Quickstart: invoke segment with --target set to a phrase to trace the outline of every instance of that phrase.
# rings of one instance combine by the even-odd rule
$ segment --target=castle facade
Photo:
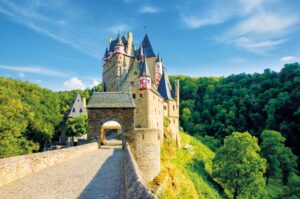
[[[163,137],[163,123],[165,116],[169,119],[173,137],[179,144],[179,81],[175,80],[175,88],[172,87],[169,81],[168,74],[166,73],[165,66],[159,53],[156,54],[153,49],[147,33],[140,44],[139,48],[135,48],[132,33],[128,32],[126,36],[121,36],[119,33],[116,39],[109,38],[109,46],[105,51],[102,61],[103,65],[102,80],[103,92],[127,92],[131,93],[134,103],[136,107],[134,116],[135,128],[146,128],[159,129],[162,137]]]

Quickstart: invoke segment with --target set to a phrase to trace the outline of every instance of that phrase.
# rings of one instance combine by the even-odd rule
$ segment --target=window
[[[176,123],[174,118],[173,121],[174,125]]]
[[[144,134],[142,134],[142,139],[144,139]]]
[[[137,71],[134,71],[134,75],[137,75]]]
[[[133,99],[137,98],[136,97],[136,94],[132,94]]]
[[[140,93],[140,97],[143,97],[142,93],[141,95]]]
[[[173,105],[173,111],[175,111],[175,105]]]
[[[131,86],[134,86],[134,81],[131,81]]]
[[[157,121],[157,127],[159,127],[159,123]]]
[[[167,108],[168,107],[164,106],[164,110],[167,110]]]
[[[81,107],[80,109],[80,113],[84,112],[83,111]]]
[[[72,112],[75,112],[76,111],[74,107],[72,110]]]

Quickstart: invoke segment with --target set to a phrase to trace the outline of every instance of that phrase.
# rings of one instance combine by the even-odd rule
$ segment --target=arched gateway
[[[94,92],[89,101],[87,106],[88,114],[88,140],[97,140],[100,146],[101,142],[105,141],[105,137],[100,138],[103,134],[105,129],[117,129],[122,130],[122,133],[127,135],[130,140],[130,135],[134,130],[135,125],[134,122],[134,113],[135,105],[131,96],[131,93],[117,92]]]

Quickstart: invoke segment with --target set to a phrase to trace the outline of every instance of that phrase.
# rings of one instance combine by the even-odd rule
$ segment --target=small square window
[[[164,110],[167,110],[167,108],[168,107],[164,106]]]
[[[74,107],[72,110],[72,112],[75,112],[76,111]]]
[[[137,98],[136,97],[136,94],[132,94],[133,99]]]
[[[131,81],[131,86],[134,86],[134,81]]]
[[[142,93],[141,95],[140,93],[140,97],[143,97]]]

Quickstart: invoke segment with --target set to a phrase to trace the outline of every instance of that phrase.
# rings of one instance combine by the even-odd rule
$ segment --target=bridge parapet
[[[152,199],[156,199],[157,197],[147,188],[146,184],[147,182],[143,174],[140,170],[138,165],[136,162],[131,150],[130,146],[126,143],[124,148],[125,152],[124,157],[125,180],[126,198],[135,198]]]
[[[19,156],[15,157],[0,159],[0,186],[11,182],[26,176],[32,174],[36,173],[44,169],[49,167],[80,156],[88,152],[98,149],[98,144],[96,142],[92,143],[63,149],[44,152],[38,153]]]

